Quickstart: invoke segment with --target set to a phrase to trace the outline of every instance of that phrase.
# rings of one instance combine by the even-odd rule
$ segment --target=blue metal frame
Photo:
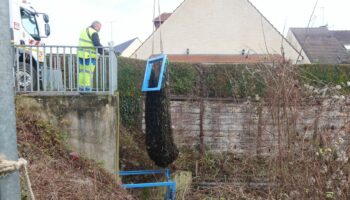
[[[167,68],[167,55],[163,54],[153,58],[148,59],[147,62],[142,88],[143,93],[144,92],[151,91],[159,91],[163,88],[164,84],[165,78],[164,78],[166,74],[165,75]],[[161,61],[162,63],[160,71],[158,83],[156,87],[154,87],[150,88],[149,83],[150,78],[152,70],[153,64]]]
[[[163,170],[147,170],[127,171],[120,171],[119,174],[120,176],[135,175],[140,175],[159,174],[165,174],[166,180],[165,182],[155,182],[149,183],[123,184],[122,186],[125,188],[137,188],[156,187],[167,187],[166,195],[165,199],[168,200],[169,200],[170,196],[170,190],[171,192],[171,199],[174,200],[175,200],[176,188],[176,182],[170,180],[170,171],[169,169],[165,169]]]

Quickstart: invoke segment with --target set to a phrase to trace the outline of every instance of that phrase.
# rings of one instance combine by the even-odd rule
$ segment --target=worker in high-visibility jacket
[[[80,34],[79,43],[78,53],[79,61],[79,78],[78,82],[79,86],[79,91],[89,92],[92,91],[93,83],[93,75],[95,70],[96,64],[96,60],[98,56],[97,54],[102,54],[103,50],[98,33],[100,31],[102,24],[98,21],[94,21],[90,26],[82,30]]]

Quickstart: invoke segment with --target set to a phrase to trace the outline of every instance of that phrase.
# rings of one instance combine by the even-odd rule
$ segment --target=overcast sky
[[[152,30],[153,8],[153,0],[30,0],[37,11],[45,12],[50,16],[51,34],[50,38],[46,39],[46,44],[55,45],[77,45],[80,32],[81,29],[87,27],[93,20],[97,20],[101,21],[103,25],[100,34],[102,44],[105,45],[111,40],[118,44],[138,36],[142,42],[151,34]],[[268,20],[282,33],[286,34],[289,27],[306,27],[315,4],[317,0],[250,0]],[[311,27],[316,27],[327,24],[330,29],[335,30],[339,30],[343,29],[350,30],[350,0],[319,0],[315,13],[312,19]],[[172,12],[180,5],[183,0],[160,0],[161,12]]]

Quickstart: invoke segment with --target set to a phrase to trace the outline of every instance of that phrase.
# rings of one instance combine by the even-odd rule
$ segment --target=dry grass
[[[276,143],[268,156],[262,156],[259,150],[262,138],[258,132],[256,140],[257,150],[256,155],[247,155],[239,156],[229,153],[213,154],[209,152],[201,154],[195,150],[181,149],[179,158],[173,165],[176,169],[192,171],[195,176],[191,190],[184,199],[216,199],[220,200],[235,199],[350,199],[350,160],[338,158],[345,157],[350,158],[350,149],[347,145],[343,151],[346,155],[339,155],[339,146],[335,141],[342,140],[342,136],[318,125],[316,116],[315,123],[315,132],[311,137],[301,134],[296,128],[298,109],[301,102],[317,101],[304,92],[304,88],[296,81],[298,76],[296,67],[286,62],[271,66],[261,65],[259,71],[264,71],[263,83],[266,84],[268,98],[261,100],[264,102],[257,102],[257,107],[261,104],[268,108],[270,122],[275,128],[270,137],[276,138]],[[269,133],[261,127],[260,132]],[[264,127],[264,123],[259,125]],[[344,123],[344,127],[349,126]]]
[[[120,199],[118,200],[133,199],[125,190],[121,188],[119,184],[114,180],[113,176],[104,170],[95,162],[79,157],[78,159],[69,155],[71,152],[67,150],[64,144],[64,135],[56,129],[41,120],[35,116],[24,112],[19,109],[17,112],[17,127],[19,151],[21,157],[26,158],[29,162],[29,173],[36,199],[49,200],[47,199],[74,200]],[[26,191],[22,192],[23,199],[27,199]]]

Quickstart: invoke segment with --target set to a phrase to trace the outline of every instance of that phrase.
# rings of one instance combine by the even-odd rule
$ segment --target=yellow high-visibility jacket
[[[93,44],[91,36],[97,31],[90,27],[87,28],[83,29],[81,32],[79,40],[79,46],[85,48],[79,48],[78,50],[78,54],[79,58],[87,59],[88,58],[95,58],[97,57],[96,53],[96,49]]]

